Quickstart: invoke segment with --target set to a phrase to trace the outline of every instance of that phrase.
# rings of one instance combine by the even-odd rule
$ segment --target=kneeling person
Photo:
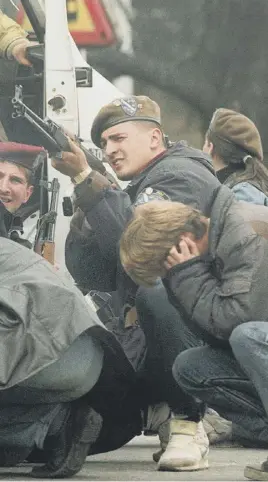
[[[139,284],[153,285],[158,277],[162,277],[172,303],[183,316],[187,326],[201,337],[209,345],[184,351],[177,358],[173,367],[173,374],[180,387],[189,394],[203,401],[233,423],[233,435],[249,445],[268,444],[268,402],[265,394],[267,387],[256,381],[264,378],[260,372],[265,366],[260,358],[258,364],[246,345],[247,356],[241,354],[241,344],[237,343],[237,330],[248,332],[247,322],[268,321],[268,212],[267,207],[238,202],[227,187],[223,186],[216,192],[210,218],[203,216],[201,212],[191,207],[178,203],[164,202],[152,202],[136,208],[134,218],[127,227],[121,239],[121,261],[128,274]],[[258,337],[263,341],[266,322],[262,324]],[[256,376],[256,366],[259,372]]]
[[[32,475],[41,478],[55,478],[71,476],[80,470],[88,453],[93,451],[92,446],[98,438],[102,425],[102,417],[99,413],[96,389],[106,369],[106,385],[113,386],[114,379],[121,380],[124,389],[131,378],[132,368],[115,337],[105,329],[80,292],[70,281],[60,276],[51,265],[38,255],[6,238],[0,237],[0,270],[1,274],[0,289],[0,351],[1,355],[0,382],[0,466],[13,466],[27,458],[36,447],[47,454],[47,464],[33,469]],[[106,399],[100,401],[104,408],[100,413],[113,401],[106,394]],[[109,368],[113,373],[109,380]]]
[[[45,152],[42,147],[28,145],[10,142],[2,142],[0,145],[0,200],[6,211],[4,218],[4,227],[7,236],[21,244],[31,247],[29,241],[23,239],[19,236],[18,231],[23,232],[23,225],[20,212],[24,205],[30,198],[34,190],[35,176],[35,161],[40,152]]]

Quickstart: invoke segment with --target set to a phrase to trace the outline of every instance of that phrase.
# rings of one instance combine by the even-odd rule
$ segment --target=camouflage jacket
[[[10,59],[12,56],[12,51],[14,46],[19,43],[26,38],[27,34],[16,22],[7,16],[0,10],[0,56],[5,57]]]

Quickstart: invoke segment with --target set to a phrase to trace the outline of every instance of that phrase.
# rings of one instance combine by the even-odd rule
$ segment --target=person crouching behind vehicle
[[[170,302],[175,306],[188,328],[205,341],[206,345],[185,350],[178,355],[173,365],[173,376],[182,390],[206,404],[233,423],[233,437],[248,446],[268,444],[268,392],[266,382],[267,364],[268,300],[267,294],[268,280],[268,224],[267,207],[237,201],[227,186],[221,186],[216,192],[210,216],[206,217],[198,210],[180,203],[165,201],[159,202],[155,201],[136,207],[133,217],[122,236],[120,244],[121,261],[128,274],[137,284],[151,286],[161,277],[168,293]],[[185,426],[194,423],[184,420]],[[176,443],[176,433],[172,443]],[[208,454],[199,454],[204,458]]]
[[[124,395],[128,390],[134,377],[134,371],[115,336],[104,327],[81,293],[68,278],[63,277],[45,260],[37,254],[0,235],[0,421],[0,467],[14,466],[22,462],[38,449],[44,456],[44,464],[33,468],[31,475],[37,478],[69,478],[81,469],[88,454],[106,450],[107,438],[111,437],[121,423],[131,423],[134,416],[140,419],[140,411],[128,403],[124,410],[121,402]],[[106,417],[111,411],[114,418],[113,428],[108,428],[102,436]]]
[[[10,142],[0,142],[0,200],[7,212],[5,218],[5,225],[8,237],[31,248],[30,243],[20,237],[18,231],[23,232],[23,227],[21,218],[19,215],[19,211],[32,195],[34,189],[35,161],[40,152],[45,152],[43,147],[34,146]]]
[[[263,162],[263,149],[260,134],[255,124],[246,116],[238,112],[229,109],[221,108],[215,111],[206,134],[203,149],[205,153],[210,154],[217,176],[220,182],[228,186],[234,193],[237,199],[255,204],[268,205],[268,171]]]

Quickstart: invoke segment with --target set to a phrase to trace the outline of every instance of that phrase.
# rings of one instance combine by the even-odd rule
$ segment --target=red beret
[[[45,152],[45,149],[43,147],[24,144],[12,142],[0,142],[0,161],[5,161],[12,162],[19,166],[26,168],[33,171],[34,163],[36,158],[40,152]]]

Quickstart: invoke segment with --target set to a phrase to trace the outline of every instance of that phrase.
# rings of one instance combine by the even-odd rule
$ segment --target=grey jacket
[[[51,265],[38,255],[7,239],[0,237],[0,270],[1,274],[0,283],[0,389],[6,389],[23,381],[57,360],[79,335],[87,330],[91,335],[99,340],[105,349],[113,355],[113,362],[118,367],[118,373],[123,373],[127,378],[131,378],[132,368],[114,336],[101,323],[95,313],[88,305],[79,290],[75,288],[72,282],[58,274]]]
[[[222,186],[219,190],[214,202],[210,216],[209,249],[208,255],[196,258],[171,269],[168,276],[167,287],[172,301],[186,316],[193,330],[201,331],[207,340],[207,333],[215,339],[227,341],[235,327],[242,323],[255,320],[262,321],[268,321],[268,211],[267,207],[236,201],[234,196],[227,187]]]

